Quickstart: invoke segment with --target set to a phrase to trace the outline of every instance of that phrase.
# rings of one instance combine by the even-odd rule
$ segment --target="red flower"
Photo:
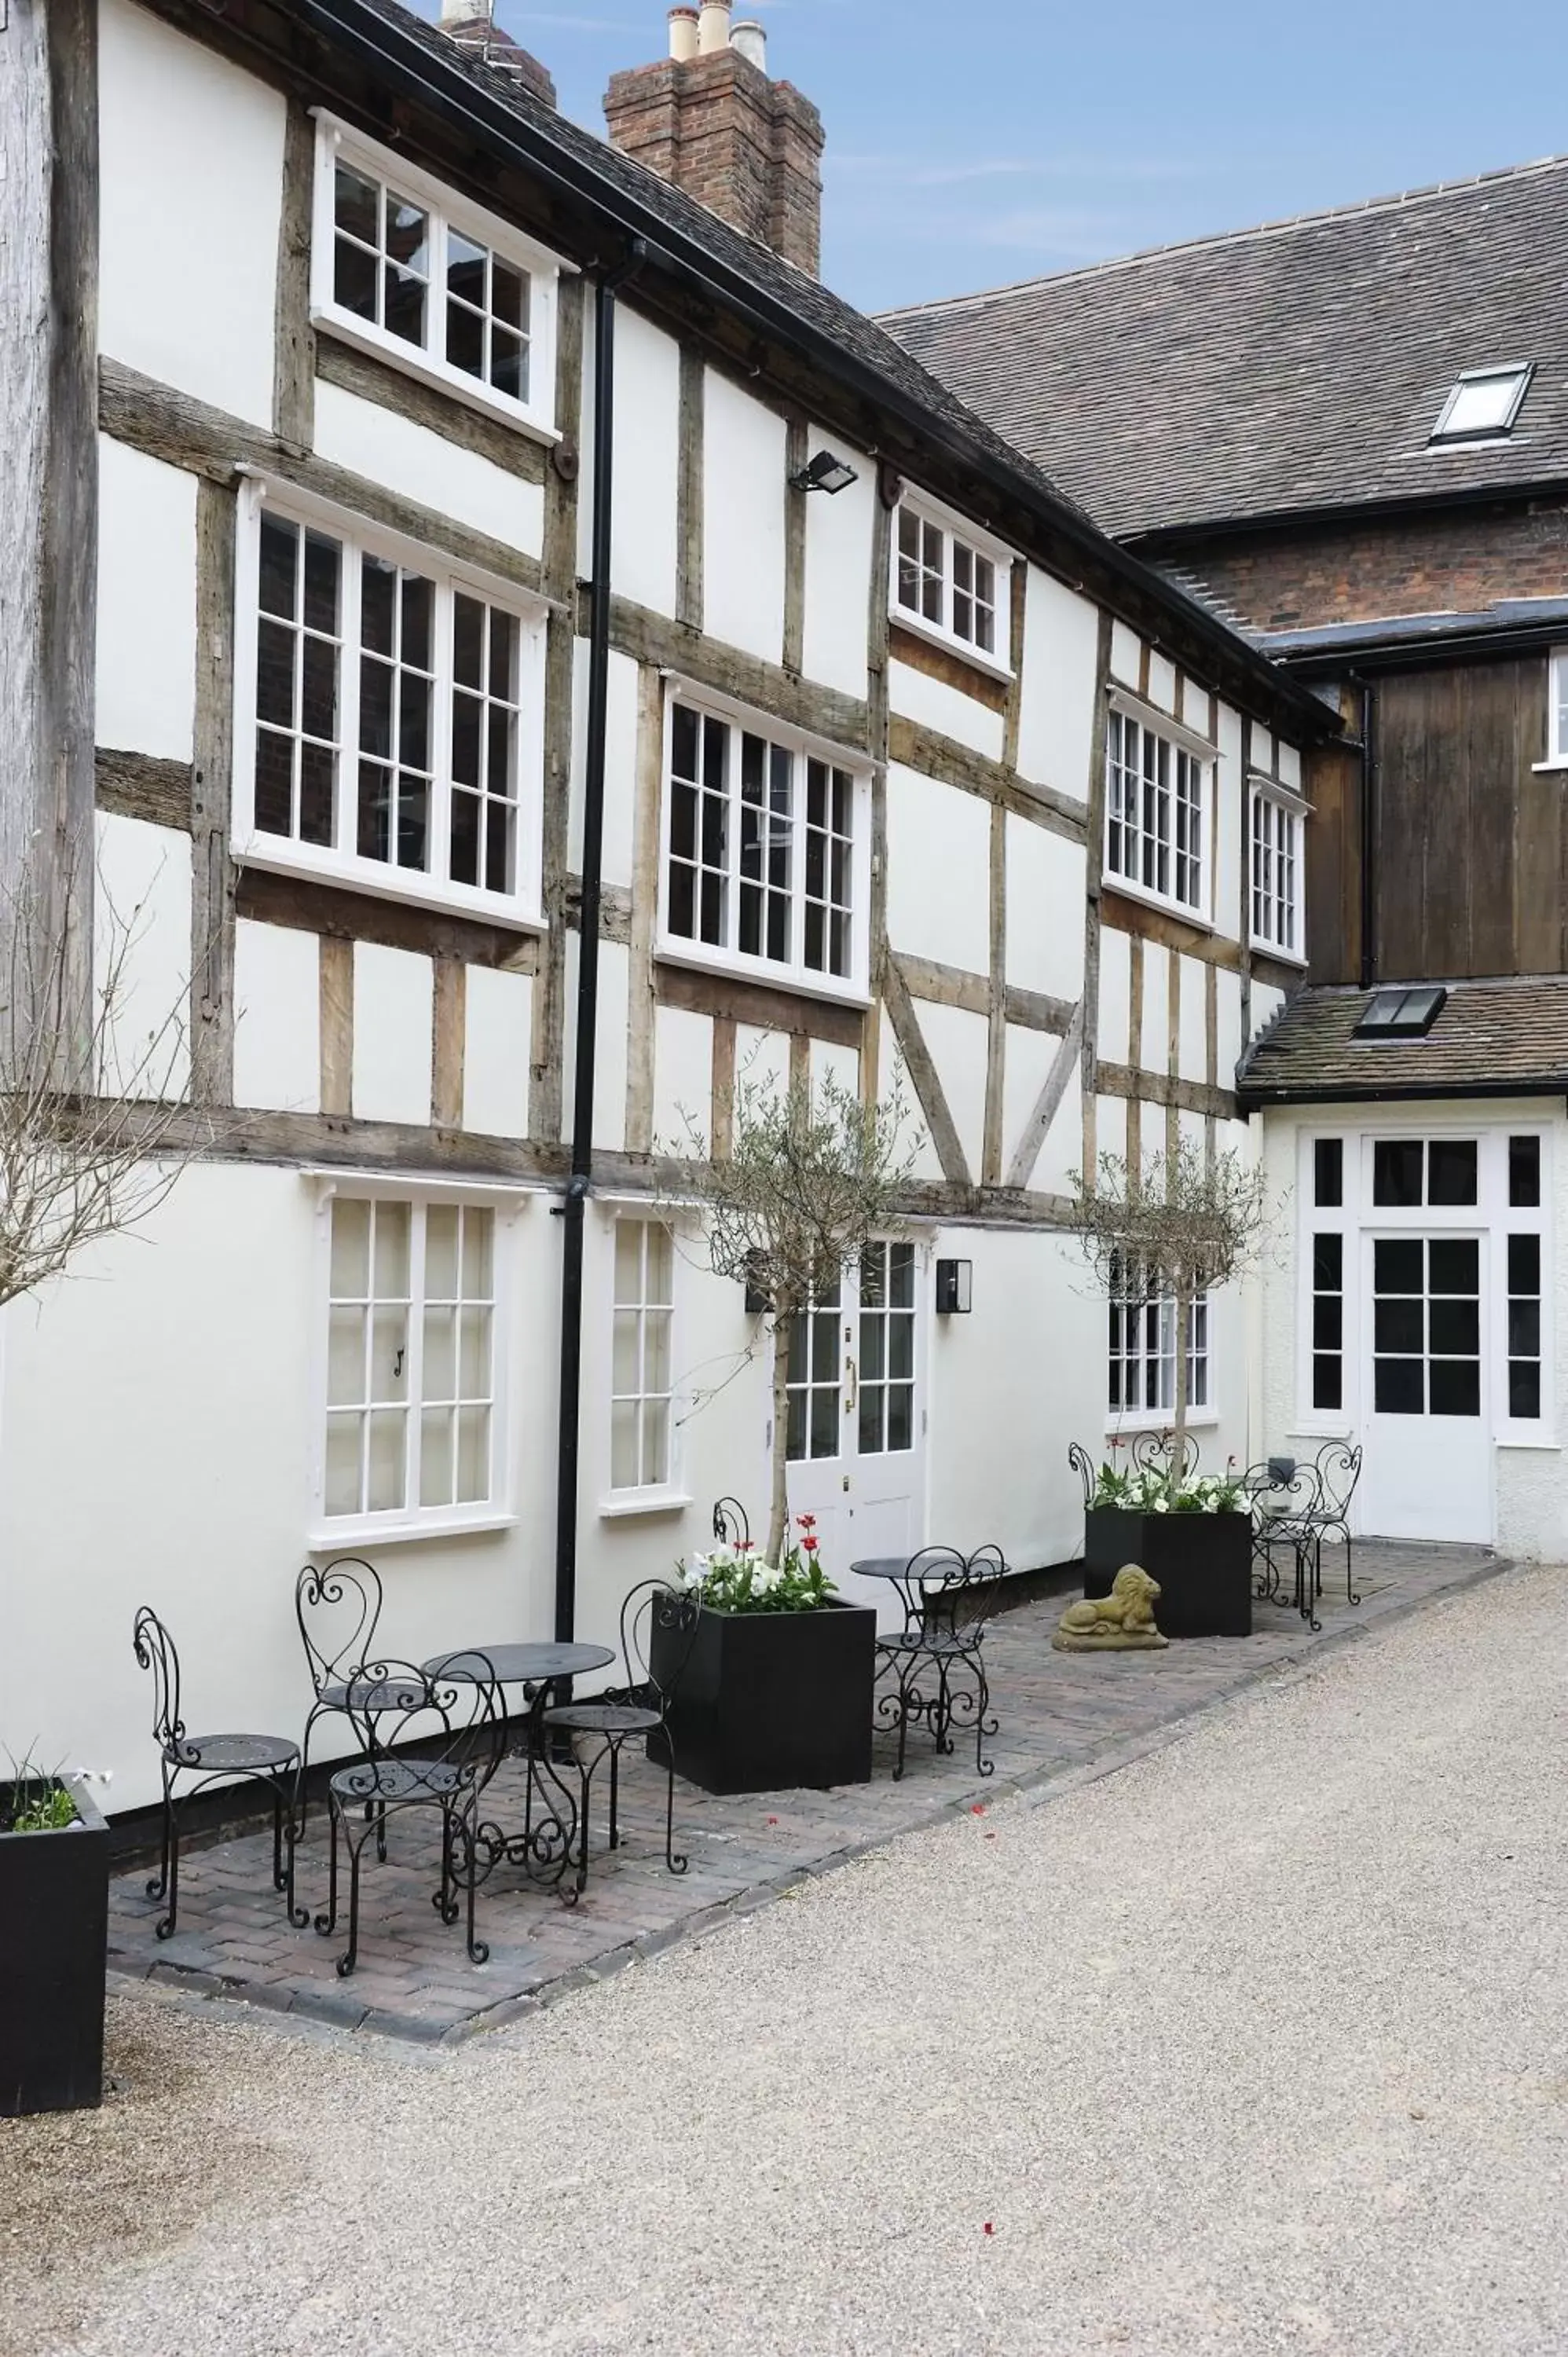
[[[796,1518],[800,1528],[807,1531],[814,1530],[816,1526],[816,1516],[808,1514],[800,1514]]]
[[[747,1539],[736,1543],[736,1553],[742,1554],[754,1551],[754,1543]]]
[[[993,2222],[985,2222],[983,2228],[983,2234],[987,2237],[993,2237],[994,2233],[994,2227]]]
[[[770,1815],[767,1817],[766,1822],[770,1827],[778,1824],[779,1821],[776,1815]]]
[[[984,1804],[972,1804],[971,1813],[980,1816],[985,1813]]]
[[[819,1548],[819,1542],[814,1536],[809,1535],[802,1541],[803,1550],[809,1554],[813,1553]]]

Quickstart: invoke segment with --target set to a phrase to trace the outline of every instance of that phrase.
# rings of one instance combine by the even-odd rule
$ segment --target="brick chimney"
[[[553,108],[557,102],[556,86],[547,69],[493,23],[494,0],[441,0],[440,27],[455,43],[509,78],[538,100]]]
[[[670,56],[653,64],[613,75],[604,103],[610,141],[712,209],[725,221],[814,276],[820,270],[822,121],[816,107],[786,81],[770,80],[766,67],[766,34],[760,23],[731,23],[731,0],[686,1],[670,9]]]

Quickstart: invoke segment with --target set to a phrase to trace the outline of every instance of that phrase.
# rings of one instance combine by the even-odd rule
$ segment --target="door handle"
[[[849,1394],[844,1405],[844,1414],[854,1413],[858,1402],[858,1362],[852,1354],[846,1357],[846,1369],[849,1379]]]

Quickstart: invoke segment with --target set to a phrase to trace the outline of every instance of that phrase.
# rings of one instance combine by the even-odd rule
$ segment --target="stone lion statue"
[[[1055,1649],[1069,1652],[1162,1649],[1169,1641],[1156,1629],[1154,1608],[1161,1594],[1160,1586],[1141,1566],[1128,1563],[1116,1573],[1109,1598],[1077,1601],[1065,1610],[1052,1641]]]

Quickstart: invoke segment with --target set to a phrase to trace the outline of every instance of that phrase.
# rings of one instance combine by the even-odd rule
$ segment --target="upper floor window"
[[[982,660],[987,668],[1006,673],[1010,667],[1008,587],[1012,559],[1000,547],[934,506],[906,497],[898,509],[895,533],[892,610],[895,620],[944,640]]]
[[[319,121],[313,254],[312,316],[337,333],[433,380],[468,402],[547,431],[553,428],[555,296],[559,264],[521,232],[443,188],[401,158],[324,116]]]
[[[331,1542],[358,1530],[372,1535],[494,1523],[506,1510],[498,1343],[498,1215],[491,1205],[335,1193],[329,1204],[322,1442],[316,1508]]]
[[[754,723],[675,695],[670,712],[662,930],[666,951],[710,963],[753,963],[772,979],[844,995],[864,993],[867,963],[866,775],[825,748],[760,718]]]
[[[1254,781],[1251,800],[1251,926],[1252,945],[1299,961],[1305,956],[1303,913],[1303,813],[1299,804],[1261,781]]]
[[[1113,705],[1109,716],[1105,851],[1106,874],[1139,893],[1204,916],[1208,906],[1208,838],[1212,758],[1197,749],[1201,742],[1152,715]]]
[[[1568,647],[1554,650],[1550,660],[1549,683],[1548,760],[1554,764],[1568,766]]]
[[[234,832],[236,854],[257,863],[337,876],[363,888],[532,921],[538,917],[543,615],[435,556],[360,525],[290,512],[257,493],[245,502],[240,550]]]
[[[1429,437],[1432,443],[1450,443],[1501,437],[1510,433],[1529,388],[1534,364],[1512,364],[1466,371],[1455,382]]]

